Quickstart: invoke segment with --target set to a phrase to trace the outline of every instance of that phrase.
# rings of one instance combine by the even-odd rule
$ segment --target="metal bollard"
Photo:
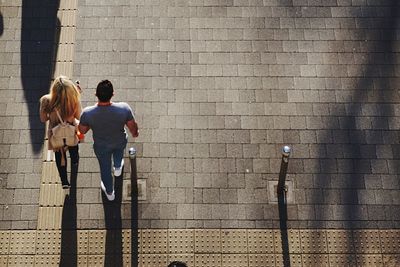
[[[132,148],[129,148],[129,154],[131,169],[131,178],[136,178],[136,149],[134,147],[130,147]],[[135,177],[132,176],[134,175]]]
[[[286,191],[285,182],[286,176],[287,174],[288,162],[291,151],[291,148],[288,146],[284,146],[282,149],[282,159],[280,169],[279,179],[277,189],[277,193],[278,195],[282,194]]]

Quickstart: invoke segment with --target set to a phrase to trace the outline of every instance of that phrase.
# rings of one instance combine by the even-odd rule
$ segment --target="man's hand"
[[[133,137],[135,138],[139,136],[138,126],[134,119],[131,120],[126,122],[126,126],[127,126],[132,136]]]
[[[80,133],[85,134],[90,130],[90,127],[85,125],[79,124],[78,127]]]

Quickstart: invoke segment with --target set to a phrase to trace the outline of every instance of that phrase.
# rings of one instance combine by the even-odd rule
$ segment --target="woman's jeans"
[[[57,168],[61,179],[62,185],[67,185],[69,184],[67,176],[67,164],[66,151],[62,150],[58,150],[60,151],[55,151],[55,156]],[[79,163],[79,156],[78,145],[72,147],[68,147],[69,155],[70,153],[71,163],[71,168]],[[62,160],[62,154],[64,154],[63,157],[64,155],[65,166],[62,166],[61,162]]]
[[[101,179],[105,187],[108,194],[111,194],[113,191],[113,180],[111,168],[113,159],[114,167],[118,168],[121,167],[121,163],[123,158],[124,152],[126,145],[126,143],[120,145],[114,146],[103,146],[94,144],[93,146],[95,154],[98,160],[100,168]]]

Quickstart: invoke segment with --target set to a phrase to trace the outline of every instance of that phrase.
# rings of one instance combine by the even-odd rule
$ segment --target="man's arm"
[[[126,122],[126,126],[127,126],[131,134],[134,138],[139,136],[138,126],[134,119],[130,120]]]
[[[85,125],[79,124],[78,127],[80,133],[85,134],[90,130],[90,127]]]

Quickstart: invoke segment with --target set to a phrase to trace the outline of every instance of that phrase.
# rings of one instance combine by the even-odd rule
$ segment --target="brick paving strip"
[[[167,266],[168,262],[178,259],[186,261],[189,266],[252,266],[283,266],[282,244],[279,230],[227,229],[141,229],[139,233],[139,256],[140,266]],[[400,230],[300,230],[288,231],[290,259],[293,266],[395,266],[400,260]],[[52,154],[47,151],[47,140],[45,140],[41,181],[37,230],[0,231],[0,266],[58,266],[60,261],[61,241],[61,224],[64,196],[59,180]],[[120,255],[106,255],[107,230],[77,230],[77,266],[103,266],[107,257],[119,258],[123,266],[131,266],[131,230],[121,230],[121,247]],[[77,0],[61,1],[59,13],[61,24],[60,42],[55,67],[55,76],[62,74],[72,77],[73,58],[76,24]]]

